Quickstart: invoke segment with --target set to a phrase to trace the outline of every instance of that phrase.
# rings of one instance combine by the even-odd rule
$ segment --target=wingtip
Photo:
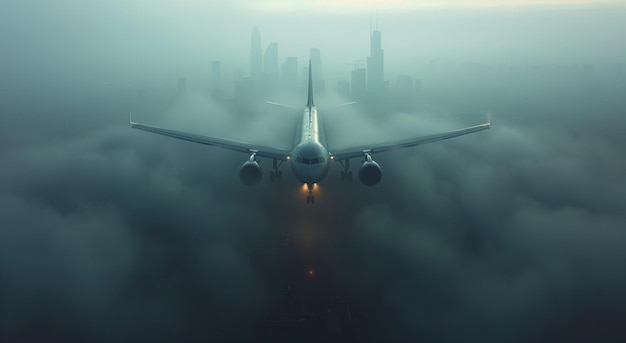
[[[129,112],[129,124],[132,126],[136,123],[132,121],[132,112],[133,111]]]
[[[491,112],[487,112],[487,123],[488,127],[491,127],[492,121],[492,114]]]

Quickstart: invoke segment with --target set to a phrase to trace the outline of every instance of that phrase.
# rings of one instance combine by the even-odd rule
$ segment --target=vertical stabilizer
[[[315,106],[313,99],[312,77],[312,71],[311,64],[311,60],[309,60],[309,72],[308,91],[308,98],[307,107],[310,108],[314,106]]]

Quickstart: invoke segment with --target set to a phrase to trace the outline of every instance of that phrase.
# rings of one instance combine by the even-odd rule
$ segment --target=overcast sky
[[[102,77],[119,78],[129,75],[147,77],[184,75],[190,78],[208,72],[210,60],[223,61],[225,76],[230,77],[237,71],[247,76],[250,35],[254,26],[259,26],[263,50],[271,42],[279,43],[279,62],[288,56],[295,56],[306,62],[309,47],[320,47],[326,74],[347,78],[356,60],[364,61],[369,52],[369,29],[377,23],[382,33],[388,72],[418,73],[420,66],[432,59],[497,63],[518,63],[565,64],[594,62],[612,64],[626,56],[626,51],[620,33],[626,31],[624,1],[557,1],[547,5],[540,1],[445,1],[360,2],[356,1],[229,1],[208,3],[200,1],[113,1],[101,2],[65,1],[47,2],[28,0],[24,1],[3,1],[0,5],[0,38],[4,43],[2,73],[13,74],[19,71],[29,74],[63,72],[67,76],[86,71],[103,73]]]
[[[0,341],[42,342],[181,341],[256,341],[261,332],[257,324],[281,307],[280,295],[289,284],[323,317],[337,297],[349,302],[365,324],[364,333],[372,342],[624,342],[626,311],[626,196],[625,81],[616,64],[626,62],[626,12],[622,2],[561,1],[548,6],[539,1],[500,4],[494,1],[400,2],[293,2],[197,1],[0,1]],[[284,143],[291,134],[294,113],[261,106],[250,116],[235,116],[230,109],[194,87],[185,95],[172,94],[177,77],[184,76],[192,83],[206,78],[213,60],[222,60],[224,72],[247,77],[250,33],[258,25],[264,45],[278,41],[280,59],[294,55],[305,61],[309,47],[320,47],[326,78],[341,78],[369,54],[370,18],[378,16],[389,81],[399,72],[424,80],[414,109],[403,112],[384,108],[375,116],[357,106],[339,109],[317,105],[332,125],[333,144],[364,143],[481,122],[485,109],[494,113],[492,129],[442,142],[374,156],[383,167],[383,181],[376,187],[339,183],[339,166],[333,164],[311,207],[289,169],[283,166],[284,181],[277,185],[268,181],[269,160],[262,160],[266,180],[255,189],[240,183],[237,169],[249,156],[162,137],[128,128],[128,111],[146,122],[251,141]],[[494,65],[496,69],[477,75],[453,68],[441,74],[427,68],[431,59]],[[360,161],[352,161],[355,174]]]

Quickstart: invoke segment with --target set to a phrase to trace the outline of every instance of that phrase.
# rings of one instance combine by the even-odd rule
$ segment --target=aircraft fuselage
[[[308,105],[303,112],[299,137],[296,145],[290,155],[292,171],[296,178],[300,181],[310,186],[320,181],[325,177],[329,170],[330,154],[320,141],[320,127],[316,107]]]

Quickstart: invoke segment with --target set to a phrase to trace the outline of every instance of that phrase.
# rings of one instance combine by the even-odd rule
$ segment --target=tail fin
[[[309,72],[308,91],[308,98],[307,107],[311,108],[311,107],[315,106],[313,98],[312,78],[312,71],[311,64],[311,60],[309,60]]]

